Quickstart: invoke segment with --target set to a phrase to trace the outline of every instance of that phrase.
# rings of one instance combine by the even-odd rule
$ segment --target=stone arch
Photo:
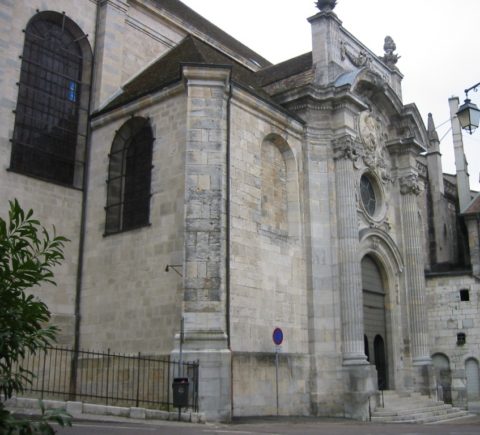
[[[388,385],[386,350],[385,342],[387,337],[386,320],[386,310],[384,276],[378,263],[371,255],[368,254],[363,257],[361,262],[362,284],[363,314],[363,330],[365,340],[373,345],[372,349],[367,358],[370,363],[375,365],[377,370],[378,386],[379,389],[386,389]],[[378,346],[381,339],[381,347]]]
[[[336,87],[349,85],[352,92],[364,96],[373,104],[389,119],[389,123],[391,127],[390,134],[392,138],[399,137],[414,137],[417,143],[421,144],[426,147],[429,143],[426,129],[420,113],[415,104],[410,104],[404,105],[401,100],[392,87],[377,73],[366,67],[357,70],[345,73],[338,77],[335,83]]]
[[[365,96],[373,103],[383,108],[383,111],[389,116],[400,113],[402,109],[403,105],[401,100],[395,92],[379,74],[366,67],[354,71],[346,73],[337,78],[335,85],[340,86],[349,85],[352,92]]]
[[[383,231],[378,229],[365,229],[360,232],[359,258],[363,259],[368,257],[375,262],[381,279],[384,291],[384,299],[383,297],[385,330],[383,334],[385,353],[385,357],[386,369],[383,378],[388,388],[394,388],[397,381],[395,376],[398,372],[396,365],[399,358],[394,356],[400,347],[399,343],[403,341],[400,330],[398,310],[398,305],[399,297],[398,292],[400,276],[404,268],[402,257],[398,248],[389,235]],[[374,337],[369,337],[373,344]]]
[[[432,362],[434,367],[437,384],[437,390],[438,398],[443,401],[447,403],[452,403],[451,387],[452,387],[452,375],[450,366],[450,362],[449,357],[442,353],[435,353],[432,357]]]
[[[402,256],[397,246],[391,237],[382,230],[369,228],[361,231],[359,235],[360,243],[360,248],[359,253],[361,258],[368,254],[378,260],[385,268],[386,276],[384,277],[386,285],[393,285],[393,278],[402,272],[403,272],[404,266]]]
[[[272,133],[265,136],[261,146],[261,222],[268,230],[281,235],[299,237],[300,222],[298,172],[295,156],[288,142],[278,134]]]

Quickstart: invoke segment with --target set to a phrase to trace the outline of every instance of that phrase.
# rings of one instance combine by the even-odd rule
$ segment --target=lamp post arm
[[[470,90],[475,90],[476,93],[479,90],[477,89],[480,85],[480,82],[467,89],[465,89],[466,98],[468,98],[468,92],[472,91]]]

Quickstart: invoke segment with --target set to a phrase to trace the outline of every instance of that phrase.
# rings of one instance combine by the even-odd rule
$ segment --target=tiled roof
[[[461,214],[466,215],[471,215],[480,214],[480,194],[477,194],[465,211]]]
[[[199,31],[209,36],[234,52],[245,58],[252,60],[261,67],[272,65],[269,61],[237,40],[227,33],[178,0],[151,0],[158,8],[166,10],[197,29]]]
[[[277,64],[264,68],[257,73],[260,85],[265,86],[274,82],[299,74],[312,68],[312,51]]]
[[[231,68],[231,80],[270,104],[284,111],[260,86],[257,74],[215,48],[191,35],[189,35],[178,45],[161,57],[129,82],[122,87],[122,92],[118,95],[103,108],[94,114],[94,117],[114,109],[147,95],[154,93],[171,84],[181,80],[181,64],[214,65],[224,65]]]

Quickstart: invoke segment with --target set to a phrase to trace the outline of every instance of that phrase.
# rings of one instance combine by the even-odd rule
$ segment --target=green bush
[[[7,220],[0,218],[0,404],[0,434],[51,434],[55,433],[47,421],[55,420],[62,425],[71,425],[70,416],[61,410],[45,411],[41,403],[42,415],[39,421],[14,418],[5,407],[5,401],[15,393],[22,393],[24,384],[32,382],[33,374],[19,364],[27,352],[34,354],[54,342],[58,329],[52,325],[48,325],[51,315],[46,305],[27,290],[47,282],[55,285],[53,267],[64,259],[63,250],[67,238],[55,235],[55,227],[51,235],[33,216],[33,211],[24,212],[17,200],[11,201]]]

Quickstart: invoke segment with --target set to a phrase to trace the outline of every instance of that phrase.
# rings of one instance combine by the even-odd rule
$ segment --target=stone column
[[[411,349],[414,365],[420,365],[432,362],[429,353],[427,323],[427,315],[425,303],[425,290],[424,263],[422,249],[422,229],[418,217],[418,211],[417,196],[420,192],[417,174],[411,173],[400,178],[400,188],[402,199],[402,214],[405,249],[405,261],[407,273],[408,293],[408,298],[410,317]]]
[[[226,177],[227,125],[227,110],[230,81],[230,68],[183,66],[183,72],[187,89],[186,151],[185,156],[185,235],[184,268],[184,358],[200,361],[199,397],[200,411],[206,413],[207,419],[220,420],[229,420],[231,416],[231,354],[228,343],[226,259],[227,228],[226,221],[227,181]]]
[[[354,163],[357,158],[357,145],[351,136],[346,135],[334,140],[337,217],[339,274],[341,301],[343,358],[343,365],[349,365],[368,364],[364,350],[363,321],[362,284],[360,259],[358,251],[359,247],[357,208]]]

